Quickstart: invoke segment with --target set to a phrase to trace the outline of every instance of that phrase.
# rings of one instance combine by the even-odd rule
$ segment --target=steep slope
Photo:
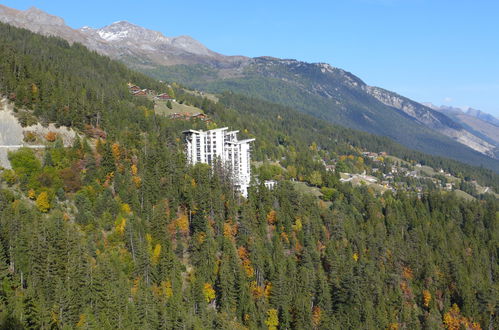
[[[57,36],[69,41],[70,42],[77,42],[85,45],[91,49],[96,50],[105,55],[111,55],[111,49],[104,41],[92,38],[79,31],[73,29],[66,25],[64,19],[47,13],[34,7],[32,7],[24,11],[13,9],[0,4],[0,22],[6,23],[18,27],[27,29],[33,32],[49,36]]]
[[[178,137],[186,127],[206,129],[205,122],[173,120],[155,115],[151,103],[130,95],[125,84],[131,80],[150,90],[166,86],[80,46],[0,24],[0,89],[20,110],[23,105],[41,122],[69,123],[83,129],[98,118],[108,137],[96,140],[90,134],[66,148],[56,141],[36,153],[27,148],[10,155],[12,170],[0,170],[0,329],[92,328],[155,329],[261,329],[274,325],[287,329],[340,328],[442,328],[444,324],[470,324],[478,321],[483,328],[498,328],[499,320],[494,309],[498,285],[490,275],[499,273],[496,256],[498,200],[484,195],[484,200],[469,202],[451,193],[431,191],[418,198],[412,194],[385,194],[382,198],[366,187],[357,188],[340,183],[335,173],[326,171],[318,156],[343,151],[358,152],[355,142],[408,151],[385,138],[338,127],[281,106],[226,93],[219,104],[189,93],[177,95],[201,107],[220,124],[246,129],[241,134],[258,133],[254,154],[275,160],[284,157],[299,174],[318,173],[324,180],[319,189],[330,192],[330,208],[311,196],[302,195],[285,179],[274,190],[253,186],[248,199],[238,198],[224,177],[204,165],[188,166]],[[498,176],[486,170],[435,157],[425,156],[464,175],[489,175],[497,182]],[[316,138],[320,148],[307,148],[311,140]]]
[[[476,135],[473,130],[466,129],[466,126],[460,125],[458,121],[451,120],[452,116],[448,116],[442,112],[437,111],[431,108],[394,93],[378,87],[365,86],[365,90],[371,95],[386,105],[390,106],[408,115],[424,125],[445,135],[479,152],[499,160],[499,148],[494,144],[490,143]]]
[[[115,58],[119,59],[131,64],[148,67],[152,64],[157,65],[196,64],[200,63],[222,67],[245,60],[247,58],[234,56],[234,57],[225,56],[212,51],[207,48],[199,42],[188,36],[170,37],[164,36],[161,32],[149,30],[125,21],[120,21],[99,29],[95,29],[88,27],[84,27],[78,30],[93,40],[99,40],[105,42],[107,46],[111,49],[110,55]]]
[[[186,66],[166,67],[144,71],[162,80],[168,77],[182,81],[189,85],[213,92],[228,90],[264,99],[269,101],[287,105],[322,119],[345,126],[389,137],[404,145],[421,151],[439,155],[443,155],[464,161],[481,158],[485,163],[487,158],[497,156],[495,146],[475,136],[448,117],[394,93],[366,85],[362,80],[348,72],[323,63],[312,64],[293,60],[284,60],[266,57],[253,59],[239,70],[229,69],[219,71],[207,69],[203,66],[191,67]],[[478,157],[471,149],[483,155]]]
[[[240,56],[224,56],[208,49],[191,37],[183,36],[169,38],[156,31],[152,31],[124,21],[117,22],[100,29],[85,27],[77,30],[67,26],[62,18],[48,14],[43,11],[33,7],[23,11],[10,8],[0,4],[0,21],[18,27],[25,28],[33,32],[45,35],[57,36],[72,42],[78,42],[102,54],[133,64],[148,67],[155,65],[196,64],[201,63],[222,67],[243,61],[247,58]]]
[[[53,17],[33,8],[23,12],[0,6],[0,19],[41,33],[60,36],[70,41],[80,42],[92,49],[122,61],[129,65],[161,80],[176,81],[192,86],[216,92],[230,90],[292,107],[322,119],[349,127],[389,137],[409,147],[426,152],[450,157],[478,165],[490,163],[488,157],[497,157],[497,150],[491,144],[463,128],[444,115],[431,113],[426,109],[422,111],[405,111],[408,107],[399,108],[392,98],[403,98],[390,92],[368,86],[357,77],[345,71],[323,63],[312,64],[293,60],[287,60],[265,57],[251,59],[239,56],[225,56],[212,51],[193,39],[185,36],[173,38],[166,37],[159,32],[150,30],[122,21],[100,29],[85,28],[74,30],[64,25],[64,21]],[[425,108],[415,102],[405,99],[405,104],[410,103],[412,108]],[[477,156],[470,149],[482,154]]]
[[[467,115],[480,119],[496,126],[499,127],[499,119],[498,119],[491,115],[480,110],[471,108],[469,108],[466,112]]]
[[[448,116],[476,135],[499,148],[499,120],[492,116],[479,110],[469,109],[465,111],[459,108],[446,106],[439,106],[429,103],[425,103],[425,105]]]

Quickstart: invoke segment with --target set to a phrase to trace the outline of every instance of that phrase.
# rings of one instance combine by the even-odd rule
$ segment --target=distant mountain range
[[[334,123],[389,137],[409,147],[432,154],[445,156],[477,165],[489,166],[491,159],[499,159],[499,128],[489,115],[474,110],[465,114],[422,104],[381,88],[369,86],[353,74],[325,63],[308,63],[294,60],[263,57],[226,56],[215,52],[188,36],[166,37],[160,32],[154,31],[123,21],[98,29],[87,27],[73,29],[67,26],[62,18],[50,15],[36,8],[20,11],[0,5],[0,21],[28,29],[41,34],[58,36],[72,42],[78,42],[100,53],[122,61],[132,67],[159,79],[179,82],[192,87],[214,92],[233,91],[289,106]]]
[[[460,108],[445,106],[436,106],[430,103],[423,103],[427,106],[446,115],[459,123],[469,131],[485,140],[486,141],[499,147],[499,120],[493,116],[480,110],[469,108],[465,110]]]

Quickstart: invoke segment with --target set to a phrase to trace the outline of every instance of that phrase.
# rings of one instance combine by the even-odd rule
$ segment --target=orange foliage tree
[[[276,222],[276,218],[277,214],[275,210],[271,210],[267,215],[267,221],[269,225],[274,225]]]
[[[465,317],[460,314],[460,310],[456,303],[451,308],[448,312],[444,314],[443,321],[445,328],[449,330],[469,329],[470,330],[481,330],[480,326],[477,322],[473,322],[469,319]]]
[[[49,142],[53,142],[55,141],[57,137],[57,133],[53,132],[54,131],[50,131],[45,135],[45,139]]]

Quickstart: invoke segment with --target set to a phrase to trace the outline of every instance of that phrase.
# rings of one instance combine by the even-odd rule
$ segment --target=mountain
[[[222,67],[245,60],[243,56],[225,56],[212,51],[207,48],[199,42],[188,36],[170,37],[164,36],[161,32],[149,30],[125,21],[119,21],[103,28],[95,29],[88,27],[84,27],[78,30],[91,39],[105,42],[109,50],[108,55],[121,60],[128,61],[134,60],[147,67],[149,62],[155,65],[200,64],[200,63]],[[101,50],[97,48],[93,49],[97,51]]]
[[[416,120],[426,126],[447,136],[452,138],[458,142],[493,158],[499,159],[499,149],[497,144],[488,142],[479,135],[475,134],[474,130],[467,129],[467,127],[452,119],[452,117],[419,103],[389,91],[376,87],[366,86],[367,92],[375,97],[380,101],[385,104],[403,112]]]
[[[437,106],[430,103],[424,103],[429,107],[446,115],[451,118],[456,122],[457,122],[475,135],[480,137],[484,140],[493,145],[499,148],[499,121],[491,115],[475,109],[469,108],[466,111],[460,108],[447,106]]]
[[[380,193],[365,184],[341,183],[339,173],[326,170],[325,161],[360,172],[376,166],[379,177],[396,169],[431,166],[447,171],[436,180],[447,182],[451,173],[460,175],[463,188],[475,179],[497,190],[499,178],[493,171],[411,151],[384,137],[340,127],[284,106],[227,92],[214,101],[200,96],[193,91],[171,86],[179,103],[200,107],[213,121],[174,120],[155,113],[153,100],[130,94],[127,82],[161,93],[167,85],[128,68],[124,64],[57,38],[49,38],[0,23],[0,91],[19,120],[68,126],[79,133],[68,148],[53,134],[37,138],[46,148],[23,148],[8,155],[12,168],[0,170],[0,329],[90,328],[157,329],[323,329],[452,328],[498,329],[497,299],[499,266],[497,262],[498,200],[491,193],[461,198],[454,192],[441,191],[432,181],[397,175],[402,192]],[[205,129],[215,124],[241,130],[241,135],[256,137],[252,156],[262,164],[254,170],[279,181],[273,189],[253,184],[246,199],[236,194],[222,168],[212,169],[205,164],[187,164],[180,132],[188,128]],[[363,154],[367,151],[385,150],[391,155],[373,160]],[[403,186],[424,184],[421,193],[403,190]]]
[[[177,81],[186,85],[215,92],[229,90],[281,104],[291,106],[301,111],[330,122],[376,134],[389,137],[411,148],[436,155],[442,155],[477,165],[490,164],[490,159],[499,157],[496,146],[478,136],[447,116],[394,93],[375,87],[369,86],[353,74],[325,63],[309,63],[293,60],[268,57],[251,58],[240,56],[226,56],[212,51],[190,37],[167,37],[160,33],[123,21],[98,29],[87,27],[76,30],[65,25],[63,20],[47,14],[35,8],[22,11],[0,6],[0,20],[42,34],[59,36],[71,42],[78,42],[100,53],[122,61],[128,65],[160,80]]]
[[[475,117],[482,120],[490,123],[498,127],[499,127],[499,119],[498,119],[491,115],[480,110],[475,109],[471,108],[467,108],[469,109],[466,112],[466,114],[470,116]]]
[[[221,67],[243,61],[247,58],[240,56],[224,56],[208,49],[200,43],[188,36],[183,36],[168,38],[159,32],[150,30],[124,21],[116,22],[103,28],[97,29],[86,27],[79,29],[73,29],[65,24],[64,19],[49,14],[39,9],[32,7],[24,11],[15,9],[0,5],[0,21],[18,27],[24,28],[39,34],[61,37],[71,42],[78,42],[102,54],[127,62],[127,58],[148,68],[151,64],[158,65],[197,64],[202,63]]]
[[[407,146],[426,152],[448,156],[465,161],[469,152],[465,146],[492,158],[497,158],[499,154],[496,146],[475,135],[464,127],[446,115],[392,92],[376,87],[369,86],[353,74],[325,63],[308,63],[295,60],[260,57],[249,60],[243,67],[219,70],[201,65],[191,66],[158,67],[143,71],[159,79],[169,78],[194,87],[214,92],[229,90],[289,106],[322,119],[345,126],[389,137]]]

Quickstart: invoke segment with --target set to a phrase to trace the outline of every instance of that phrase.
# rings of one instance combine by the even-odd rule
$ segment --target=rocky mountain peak
[[[102,28],[89,30],[88,28],[81,28],[80,31],[84,33],[95,32],[103,39],[109,42],[116,42],[129,41],[138,43],[142,43],[146,42],[151,43],[167,43],[171,40],[166,37],[160,32],[147,29],[126,21],[118,21]]]
[[[51,15],[35,7],[32,7],[28,9],[23,11],[14,9],[1,5],[0,6],[0,21],[2,21],[16,26],[20,26],[28,24],[34,24],[38,26],[42,25],[45,26],[65,26],[65,20],[57,16]]]
[[[202,44],[196,40],[189,36],[183,35],[182,36],[176,37],[171,39],[172,46],[177,47],[184,50],[194,54],[201,55],[209,56],[213,54],[213,52],[211,51]]]
[[[65,24],[65,20],[60,17],[52,15],[49,14],[35,7],[30,7],[30,8],[23,12],[22,13],[25,18],[31,21],[36,21],[42,24],[62,26],[66,25]]]

